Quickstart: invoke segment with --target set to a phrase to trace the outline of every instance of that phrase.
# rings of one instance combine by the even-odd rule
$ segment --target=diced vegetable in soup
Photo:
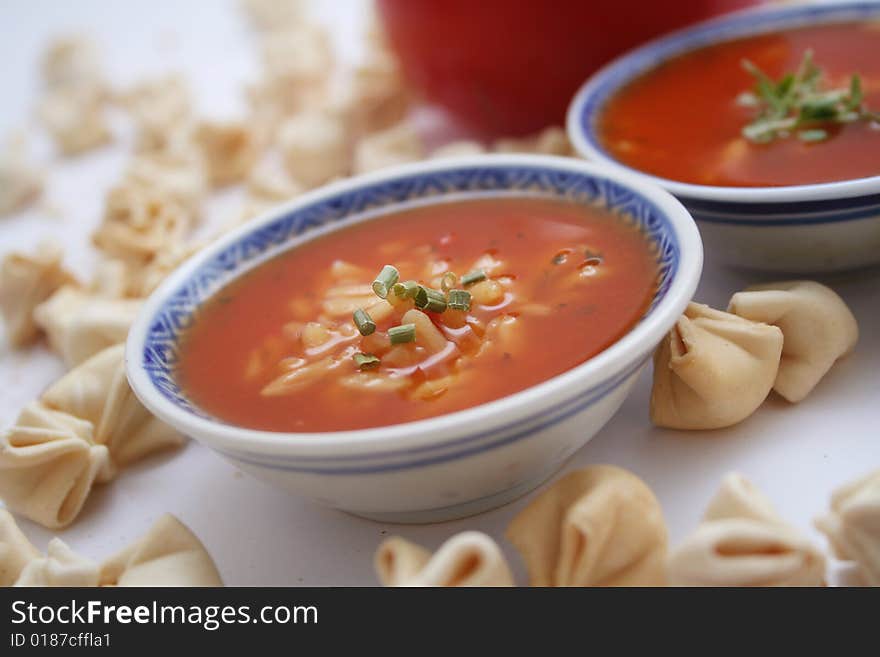
[[[636,169],[675,181],[717,186],[779,186],[830,182],[880,175],[880,21],[812,26],[718,44],[682,55],[635,79],[612,97],[600,115],[597,128],[604,148],[617,160]]]
[[[655,247],[639,229],[603,209],[535,198],[458,201],[404,211],[327,233],[263,264],[219,292],[206,305],[185,337],[178,375],[189,396],[205,410],[229,422],[264,430],[310,432],[356,429],[402,423],[466,409],[522,390],[572,368],[601,351],[629,330],[646,311],[658,283]]]

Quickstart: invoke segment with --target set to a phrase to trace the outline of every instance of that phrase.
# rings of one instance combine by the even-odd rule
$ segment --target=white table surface
[[[861,338],[855,354],[840,362],[805,401],[795,407],[774,396],[750,419],[731,429],[700,434],[656,429],[647,420],[651,375],[646,371],[616,417],[566,465],[567,469],[608,462],[633,470],[653,488],[664,508],[673,543],[693,528],[723,474],[734,469],[745,474],[769,495],[785,518],[822,540],[811,527],[812,518],[826,509],[832,488],[880,465],[880,268],[822,278],[843,296],[860,322]],[[382,538],[397,533],[433,549],[458,530],[479,529],[499,539],[521,582],[526,582],[519,558],[501,536],[508,522],[530,497],[484,514],[459,521],[423,526],[382,525],[318,506],[253,480],[198,444],[190,443],[184,449],[151,458],[122,472],[116,481],[94,489],[79,519],[60,535],[75,549],[96,559],[106,556],[143,533],[160,514],[171,511],[191,527],[208,547],[228,585],[373,585],[372,554]],[[33,126],[31,111],[39,90],[38,57],[48,38],[63,32],[84,31],[95,37],[105,52],[110,79],[124,85],[163,70],[183,70],[195,88],[201,113],[228,117],[243,109],[241,84],[256,73],[255,39],[234,2],[104,1],[4,0],[0,8],[0,53],[4,85],[0,116],[0,135],[17,128]],[[88,276],[94,256],[87,237],[99,220],[104,191],[119,177],[131,142],[123,122],[116,128],[122,136],[114,146],[73,160],[51,162],[46,201],[63,212],[57,217],[42,204],[16,216],[0,219],[0,256],[13,249],[27,249],[50,235],[66,244],[68,264],[79,274]],[[14,353],[2,340],[0,352],[0,427],[11,425],[19,409],[64,371],[59,361],[42,345]],[[768,277],[716,268],[709,253],[697,299],[723,308],[734,291]],[[361,10],[353,1],[323,4],[342,50],[351,51]],[[207,204],[211,222],[220,222],[236,209],[237,194],[231,191]],[[52,533],[27,521],[20,521],[25,532],[42,549]],[[47,164],[52,158],[50,145],[32,129],[34,150]]]

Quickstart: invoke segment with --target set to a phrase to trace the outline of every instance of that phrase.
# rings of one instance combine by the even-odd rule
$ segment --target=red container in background
[[[715,15],[758,3],[754,0],[694,0],[665,2],[642,0],[378,0],[379,12],[392,46],[400,58],[407,78],[429,103],[438,104],[478,136],[485,138],[532,133],[550,124],[562,125],[569,100],[590,74],[616,56],[653,37]]]

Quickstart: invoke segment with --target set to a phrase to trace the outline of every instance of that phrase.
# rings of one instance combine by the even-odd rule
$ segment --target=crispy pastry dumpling
[[[126,378],[124,362],[124,344],[119,344],[101,351],[78,366],[49,387],[40,399],[48,407],[65,412],[90,422],[94,427],[94,442],[107,447],[114,464],[122,466],[137,460],[152,452],[181,444],[183,440],[182,436],[169,426],[156,418],[146,410],[133,393]]]
[[[49,542],[46,556],[39,556],[31,561],[25,566],[14,586],[27,587],[91,587],[99,585],[100,571],[98,564],[73,552],[62,540],[56,537]]]
[[[825,558],[814,545],[797,531],[783,522],[772,508],[764,496],[740,475],[732,474],[726,476],[720,489],[710,504],[701,524],[671,553],[669,561],[669,584],[680,586],[820,586],[824,584]]]
[[[783,522],[770,502],[750,481],[740,474],[736,473],[730,473],[725,476],[719,489],[708,505],[703,517],[703,521],[721,520],[728,518],[744,518],[764,522],[779,523]]]
[[[11,514],[0,508],[0,586],[223,586],[222,581],[214,563],[204,546],[190,530],[172,515],[164,514],[144,536],[100,564],[78,555],[58,538],[51,539],[45,557],[30,543],[20,530]]]
[[[71,286],[64,286],[34,310],[34,320],[47,334],[50,345],[71,368],[106,348],[124,341],[141,305],[141,301],[134,299],[117,299],[90,293]]]
[[[819,586],[824,584],[825,563],[824,556],[805,538],[793,529],[782,524],[763,523],[749,519],[732,518],[703,524],[673,552],[670,561],[670,584],[678,586]]]
[[[301,0],[242,0],[241,5],[248,17],[258,29],[273,30],[293,25],[294,26],[303,21],[306,3]]]
[[[98,53],[93,43],[80,37],[61,37],[50,44],[44,56],[42,68],[46,91],[37,108],[40,118],[64,155],[76,154],[104,144],[112,138],[103,110],[107,92],[100,68]]]
[[[52,410],[36,402],[25,407],[15,424],[0,436],[0,497],[9,509],[51,529],[68,525],[79,513],[94,483],[107,482],[114,474],[107,447],[93,442],[93,424],[66,413]]]
[[[59,151],[66,156],[77,155],[104,145],[112,140],[113,136],[104,112],[104,96],[99,88],[74,86],[65,86],[58,88],[49,88],[40,101],[38,108],[38,116],[46,129],[52,137]]]
[[[18,527],[13,517],[6,509],[0,508],[0,587],[6,587],[11,586],[15,583],[26,564],[40,556],[39,552],[29,541]]]
[[[348,174],[350,166],[350,147],[346,126],[342,120],[326,112],[310,111],[299,113],[282,123],[278,132],[278,142],[286,168],[292,179],[309,188],[323,184],[333,179]]]
[[[783,345],[783,334],[777,327],[748,320],[696,303],[690,303],[684,313],[654,353],[654,375],[650,411],[652,421],[659,426],[680,429],[716,429],[736,424],[751,415],[767,397],[776,378]]]
[[[247,185],[250,199],[257,202],[266,202],[274,205],[280,202],[289,200],[305,192],[305,187],[291,176],[281,161],[281,157],[274,157],[270,154],[262,158],[258,164],[254,166],[248,176]]]
[[[507,563],[497,544],[487,535],[474,531],[465,531],[447,540],[432,556],[426,549],[398,537],[391,537],[380,545],[375,556],[375,569],[383,586],[394,586],[467,587],[472,586],[513,586],[513,580]]]
[[[484,154],[486,150],[484,146],[478,142],[469,140],[461,140],[447,143],[431,152],[430,158],[437,159],[447,157],[454,157]]]
[[[573,149],[564,128],[557,126],[549,126],[535,134],[523,137],[509,137],[499,139],[492,144],[492,151],[506,153],[530,153],[554,155],[569,156],[573,154]]]
[[[184,205],[170,189],[130,177],[110,190],[106,196],[103,220],[92,237],[94,244],[110,257],[143,264],[184,239],[192,224],[194,217],[192,209]]]
[[[202,151],[209,180],[213,186],[220,187],[242,181],[256,160],[257,146],[253,132],[245,122],[222,122],[202,121],[196,128],[195,139]]]
[[[202,156],[194,146],[182,147],[142,154],[132,159],[126,172],[123,185],[128,184],[135,187],[141,186],[155,189],[159,197],[165,196],[180,204],[188,214],[194,218],[199,216],[201,203],[206,195],[206,180],[205,167]]]
[[[858,326],[855,318],[843,300],[830,288],[813,281],[790,281],[754,286],[732,296],[727,311],[745,318],[778,326],[782,331],[784,339],[781,362],[773,389],[792,403],[803,400],[838,359],[852,351],[858,339]]]
[[[837,558],[857,563],[862,581],[871,586],[880,586],[880,469],[862,478],[839,488],[832,495],[830,514],[816,520],[816,527],[826,535]]]
[[[402,586],[418,575],[432,555],[428,550],[399,536],[392,536],[381,543],[374,556],[374,567],[380,581],[385,586]]]
[[[72,282],[72,276],[62,268],[62,249],[55,244],[47,243],[39,246],[35,254],[9,253],[0,266],[0,309],[6,324],[6,330],[9,341],[13,346],[22,346],[37,336],[39,330],[33,319],[33,310],[64,284]]]
[[[101,564],[101,585],[130,586],[223,586],[222,580],[213,560],[197,536],[173,515],[164,514],[143,537]]]
[[[142,154],[166,155],[184,150],[194,151],[192,140],[193,125],[192,94],[186,79],[179,75],[172,74],[142,81],[118,96],[117,100],[130,114],[136,129],[136,148]],[[202,173],[200,165],[195,172],[201,177]]]
[[[514,518],[507,531],[507,536],[520,552],[528,568],[530,584],[534,586],[664,586],[667,532],[660,505],[648,486],[632,473],[614,466],[598,465],[569,473],[544,491]]]
[[[406,84],[399,60],[390,50],[380,29],[375,29],[368,32],[363,56],[352,72],[352,78],[347,90],[346,98],[341,103],[356,135],[363,135],[386,129],[404,120],[409,109],[412,94]]]
[[[386,167],[421,160],[426,156],[425,147],[416,129],[408,122],[404,121],[388,129],[368,135],[360,140],[356,145],[354,157],[354,172],[359,173],[371,172]]]
[[[43,79],[47,86],[54,88],[67,87],[96,87],[102,85],[102,73],[100,65],[100,55],[94,42],[80,35],[66,35],[56,39],[49,43],[43,55],[42,66]]]
[[[10,140],[8,144],[0,144],[0,216],[6,215],[25,208],[39,197],[42,192],[44,184],[44,172],[31,164],[27,155],[25,142],[22,138]]]

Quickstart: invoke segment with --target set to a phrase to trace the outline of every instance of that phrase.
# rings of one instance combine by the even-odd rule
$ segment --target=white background
[[[655,429],[647,418],[651,371],[645,372],[619,413],[565,468],[570,469],[596,463],[613,463],[633,470],[654,489],[663,506],[674,543],[692,529],[723,474],[734,469],[744,473],[769,495],[785,518],[822,540],[811,528],[811,519],[826,509],[831,489],[880,465],[880,268],[822,278],[843,296],[860,322],[861,338],[855,354],[840,362],[805,401],[795,407],[773,395],[753,417],[733,429],[702,433],[688,433]],[[151,73],[178,69],[188,76],[197,94],[201,114],[230,117],[243,110],[242,83],[254,77],[257,63],[254,36],[233,2],[103,1],[4,0],[0,6],[0,58],[4,85],[0,107],[0,132],[29,127],[34,152],[50,166],[46,202],[22,214],[0,219],[0,253],[29,248],[48,235],[65,242],[69,265],[81,276],[89,275],[93,257],[88,236],[100,218],[104,192],[121,174],[130,141],[124,120],[115,127],[120,138],[112,147],[75,159],[60,161],[33,126],[32,111],[39,89],[38,64],[42,48],[51,36],[70,31],[86,31],[102,46],[110,80],[126,86]],[[159,455],[122,472],[118,480],[94,490],[77,522],[60,535],[76,550],[97,560],[139,536],[164,512],[175,513],[203,539],[228,585],[375,585],[371,562],[374,549],[384,537],[396,533],[433,548],[457,531],[479,528],[502,542],[521,583],[526,583],[520,561],[502,537],[505,526],[528,498],[489,513],[459,521],[427,526],[387,526],[319,507],[250,479],[198,444],[191,443],[181,451]],[[0,426],[10,425],[21,407],[64,371],[59,361],[41,345],[13,353],[0,343]],[[717,268],[709,253],[697,299],[723,308],[734,291],[768,277]],[[322,7],[344,54],[356,53],[356,28],[363,9],[355,3],[334,1]],[[236,192],[229,192],[207,204],[212,223],[218,223],[236,210]],[[51,533],[24,520],[22,529],[42,549]]]

